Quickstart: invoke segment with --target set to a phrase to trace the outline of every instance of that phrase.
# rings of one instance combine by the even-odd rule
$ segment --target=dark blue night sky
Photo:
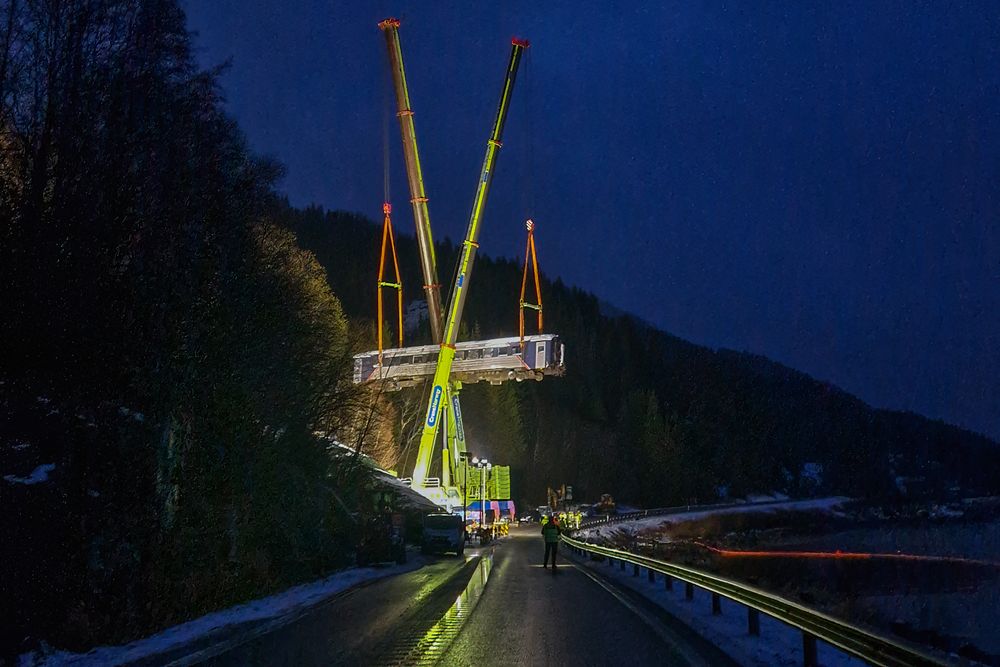
[[[186,6],[204,65],[233,60],[223,82],[231,110],[258,151],[278,157],[289,169],[283,185],[292,202],[381,214],[383,127],[390,102],[384,41],[375,23],[386,16],[398,15],[436,237],[462,237],[513,34],[529,38],[533,44],[520,76],[481,241],[489,255],[521,255],[524,218],[535,217],[542,269],[692,342],[760,353],[843,387],[876,406],[909,409],[1000,437],[1000,3],[845,2],[815,3],[573,3],[363,2],[351,8],[325,0],[187,0]],[[399,229],[412,229],[397,124],[390,118],[393,196]]]

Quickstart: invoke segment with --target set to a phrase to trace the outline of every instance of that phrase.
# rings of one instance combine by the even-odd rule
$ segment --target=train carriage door
[[[536,342],[535,365],[534,363],[534,368],[538,369],[542,369],[546,367],[546,344],[544,341]]]

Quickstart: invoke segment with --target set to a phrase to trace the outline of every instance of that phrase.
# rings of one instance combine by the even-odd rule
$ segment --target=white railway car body
[[[564,347],[557,334],[525,336],[523,352],[519,337],[500,338],[482,341],[458,342],[450,378],[467,384],[485,381],[496,384],[511,380],[522,381],[527,379],[540,380],[546,375],[564,375]],[[386,381],[389,389],[399,389],[431,379],[435,371],[439,349],[437,344],[384,350],[380,366],[378,350],[361,353],[354,356],[354,382],[358,384],[376,381]]]

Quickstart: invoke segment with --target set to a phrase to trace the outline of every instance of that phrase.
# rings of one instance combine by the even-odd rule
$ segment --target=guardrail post
[[[818,667],[817,648],[816,637],[803,631],[803,661],[804,667]]]
[[[638,577],[640,572],[640,567],[638,564],[634,564],[633,573],[633,577]]]
[[[838,642],[848,642],[856,647],[851,653],[868,664],[938,664],[936,658],[917,649],[904,647],[888,637],[878,635],[847,623],[828,618],[806,608],[793,613],[781,610],[779,606],[765,613],[782,622],[797,625],[802,624],[799,630],[802,634],[802,664],[806,667],[818,667],[818,642],[823,641],[833,645],[844,645]],[[750,605],[761,604],[761,599],[782,604],[784,599],[776,595],[756,593],[735,582],[730,582],[731,590],[724,593],[717,593],[691,582],[685,581],[683,576],[673,577],[670,572],[676,571],[667,563],[653,559],[640,559],[646,564],[649,581],[655,583],[655,571],[649,567],[649,563],[656,563],[658,568],[663,567],[664,589],[672,592],[674,579],[684,583],[686,601],[693,601],[695,585],[711,594],[713,615],[721,615],[721,597],[747,607],[747,634],[758,638],[761,634],[760,621],[760,610]],[[600,554],[607,558],[608,566],[613,568],[616,559],[623,572],[626,560],[633,564],[633,576],[639,576],[640,566],[627,554],[622,557],[614,557],[615,550],[576,545],[583,553]],[[811,628],[804,632],[801,627]]]

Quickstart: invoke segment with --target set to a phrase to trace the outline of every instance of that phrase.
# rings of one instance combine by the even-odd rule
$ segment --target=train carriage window
[[[492,359],[499,356],[499,348],[494,347],[489,349],[489,355]]]

